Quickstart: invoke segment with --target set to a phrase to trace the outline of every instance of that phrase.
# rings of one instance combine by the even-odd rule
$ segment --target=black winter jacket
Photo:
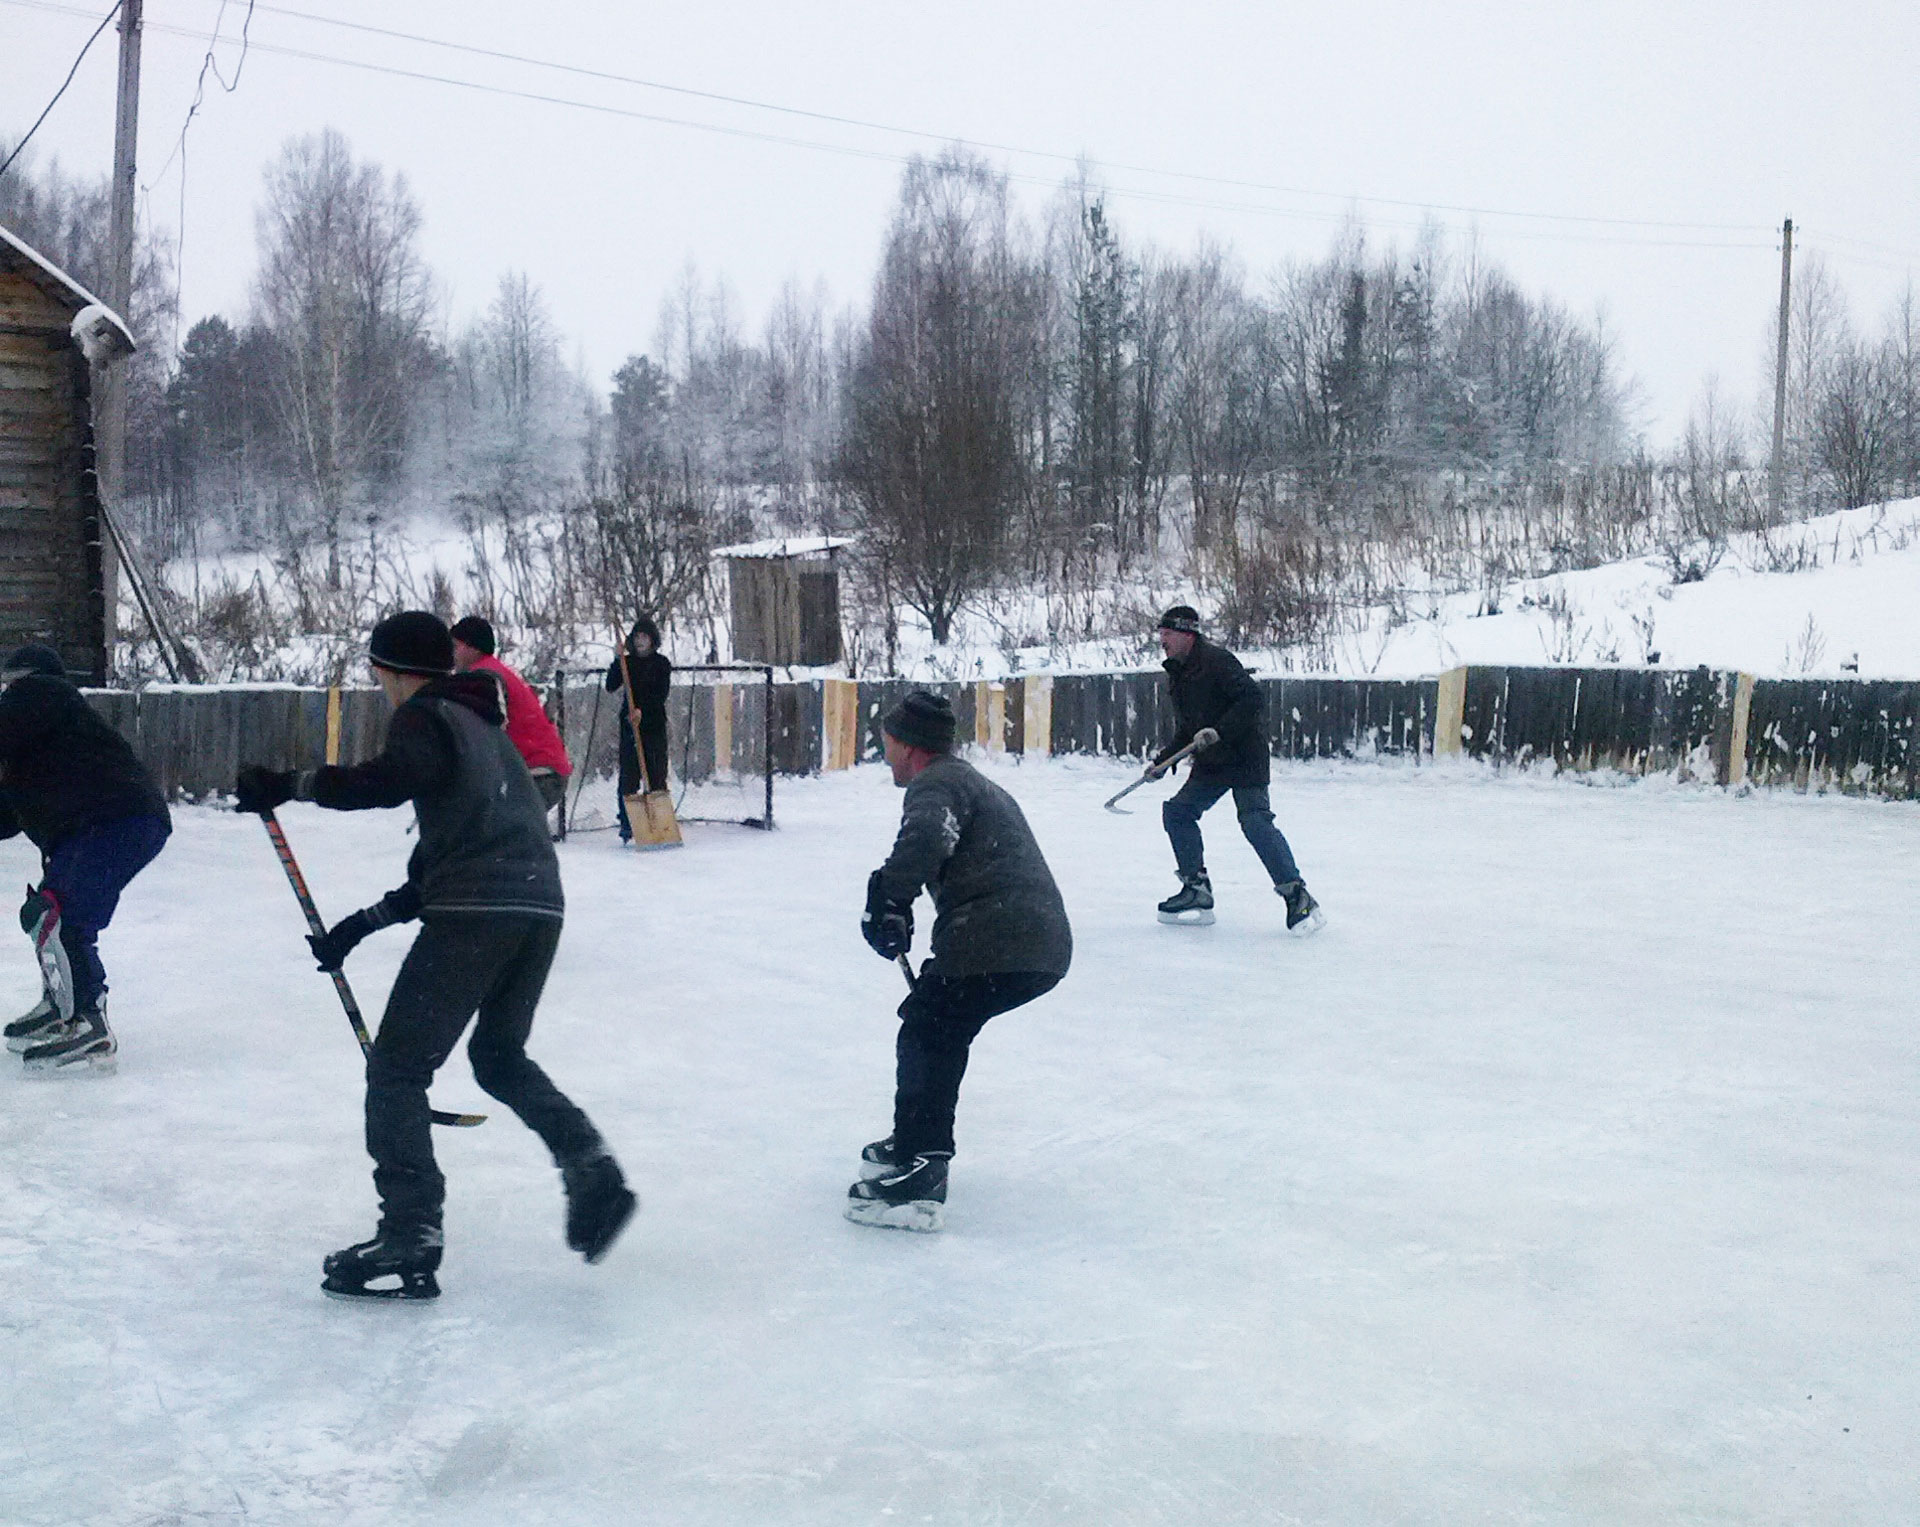
[[[301,778],[299,794],[324,807],[343,811],[415,804],[420,838],[408,864],[408,884],[386,898],[389,912],[401,919],[420,913],[506,913],[561,918],[565,909],[558,864],[547,828],[546,809],[519,752],[505,733],[500,684],[484,671],[436,679],[395,710],[381,754],[355,767],[325,767]]]
[[[942,972],[952,975],[1034,972],[1064,975],[1071,962],[1071,932],[1061,895],[1020,807],[1007,792],[954,755],[936,757],[906,788],[901,825],[892,852],[879,873],[888,900],[910,903],[925,886],[937,909],[931,948]]]
[[[1218,744],[1192,755],[1192,775],[1234,788],[1264,787],[1270,783],[1270,753],[1266,736],[1264,695],[1259,685],[1232,653],[1198,636],[1186,658],[1165,660],[1178,729],[1154,760],[1158,764],[1189,743],[1201,728],[1212,727],[1221,735]]]
[[[28,674],[11,683],[0,696],[0,839],[22,832],[46,854],[72,835],[111,822],[140,815],[169,820],[166,803],[154,780],[119,733],[90,706],[73,683],[50,675]]]

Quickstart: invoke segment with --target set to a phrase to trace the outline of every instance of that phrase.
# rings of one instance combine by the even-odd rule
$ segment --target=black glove
[[[294,797],[298,777],[293,771],[274,771],[255,765],[246,765],[239,770],[235,791],[235,810],[239,812],[265,815]]]
[[[888,898],[884,889],[881,871],[877,870],[870,875],[866,905],[861,922],[862,935],[873,950],[885,959],[894,960],[911,950],[914,927],[911,901],[899,901]]]
[[[307,940],[321,971],[330,973],[341,970],[345,958],[362,940],[382,924],[376,922],[370,909],[362,909],[347,916],[324,934],[309,934]]]

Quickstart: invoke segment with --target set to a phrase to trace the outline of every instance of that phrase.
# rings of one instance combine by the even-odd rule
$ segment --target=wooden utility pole
[[[1788,372],[1792,242],[1793,226],[1790,216],[1783,223],[1782,266],[1779,313],[1776,382],[1769,482],[1769,521],[1778,525],[1783,519],[1784,486],[1783,472],[1785,407]]]
[[[135,217],[137,127],[144,0],[122,0],[119,25],[120,41],[113,170],[110,207],[110,246],[105,301],[131,327]],[[123,502],[126,472],[127,386],[125,359],[108,365],[100,392],[96,432],[96,459],[102,503],[107,513],[117,514]],[[102,536],[102,561],[109,653],[114,642],[118,565],[111,536]]]

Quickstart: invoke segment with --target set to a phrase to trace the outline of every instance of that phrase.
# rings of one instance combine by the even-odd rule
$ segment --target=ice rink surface
[[[601,1124],[642,1197],[644,1210],[605,1265],[587,1269],[562,1246],[559,1180],[532,1135],[480,1093],[457,1054],[434,1101],[494,1113],[478,1131],[435,1131],[450,1187],[442,1300],[419,1308],[342,1305],[319,1295],[319,1257],[373,1227],[355,1047],[258,821],[192,807],[104,940],[122,1068],[115,1079],[0,1083],[0,1523],[28,1524],[552,1524],[1905,1523],[1920,1520],[1920,1030],[1920,809],[1904,805],[1496,776],[1474,767],[1277,766],[1274,804],[1330,924],[1296,942],[1224,806],[1205,821],[1221,915],[1210,930],[1159,927],[1152,904],[1174,888],[1153,786],[1126,819],[1099,805],[1132,772],[1091,760],[994,768],[1024,805],[1062,883],[1078,939],[1074,972],[1053,995],[986,1028],[963,1093],[947,1232],[932,1238],[861,1229],[839,1218],[859,1147],[888,1129],[897,973],[857,937],[864,878],[890,844],[899,799],[883,769],[780,784],[777,833],[696,827],[682,851],[641,857],[586,835],[562,849],[571,916],[530,1050]],[[334,815],[295,805],[282,820],[330,919],[400,882],[408,813]],[[364,944],[347,969],[373,1015],[409,941],[393,930]],[[0,994],[23,1011],[35,983],[24,939],[0,940]],[[0,845],[0,872],[23,884],[37,863],[22,841]]]

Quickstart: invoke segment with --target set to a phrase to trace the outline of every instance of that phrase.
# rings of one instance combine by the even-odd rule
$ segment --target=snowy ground
[[[564,849],[572,916],[533,1050],[601,1122],[643,1194],[644,1212],[606,1265],[586,1269],[561,1246],[558,1180],[515,1120],[437,1136],[451,1181],[444,1299],[422,1308],[348,1307],[318,1294],[319,1256],[371,1227],[353,1045],[327,983],[306,963],[295,908],[257,822],[194,809],[107,937],[123,1066],[114,1080],[0,1083],[0,1523],[27,1524],[1038,1523],[1881,1523],[1919,1519],[1919,1148],[1912,952],[1920,938],[1920,816],[1913,806],[1378,766],[1280,768],[1275,800],[1331,923],[1317,940],[1292,942],[1228,820],[1208,819],[1222,917],[1209,931],[1157,927],[1150,904],[1172,886],[1153,805],[1126,820],[1100,811],[1119,765],[1061,762],[1005,767],[1061,877],[1079,940],[1076,971],[1054,995],[987,1028],[966,1086],[948,1232],[928,1239],[857,1229],[838,1217],[859,1145],[886,1129],[896,975],[855,934],[863,878],[889,842],[898,798],[880,769],[781,786],[777,834],[701,828],[678,854],[624,855],[601,833]],[[399,813],[331,816],[296,806],[285,819],[325,910],[337,916],[397,881],[407,845]],[[391,933],[362,948],[350,973],[375,1008],[407,942]],[[488,1106],[457,1058],[435,1091],[440,1106]],[[31,996],[24,942],[0,945],[0,992]],[[18,841],[0,848],[16,885],[34,869]]]

